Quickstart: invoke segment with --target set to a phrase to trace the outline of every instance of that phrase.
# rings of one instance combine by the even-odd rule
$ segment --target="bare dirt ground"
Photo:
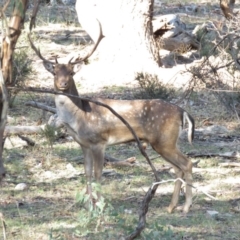
[[[58,138],[54,143],[52,149],[48,143],[44,134],[37,134],[29,137],[37,143],[34,147],[27,146],[26,142],[21,140],[16,136],[11,136],[6,139],[5,148],[5,163],[8,173],[6,179],[1,183],[0,194],[0,208],[1,215],[0,239],[118,239],[129,234],[137,226],[138,216],[138,210],[145,194],[154,179],[152,172],[134,143],[107,148],[108,154],[119,159],[125,159],[129,157],[136,157],[136,164],[132,167],[115,168],[107,165],[104,170],[102,188],[105,203],[105,207],[102,213],[93,212],[89,213],[76,200],[77,193],[85,188],[85,181],[80,147],[70,137]],[[191,158],[194,163],[193,173],[194,183],[194,202],[189,214],[183,216],[180,210],[185,199],[182,195],[180,201],[180,207],[171,215],[166,212],[173,188],[173,183],[165,183],[160,185],[156,195],[150,205],[147,217],[147,227],[138,239],[240,239],[240,175],[239,148],[240,134],[239,121],[235,114],[229,113],[217,98],[202,89],[193,93],[188,101],[181,102],[181,106],[192,114],[196,122],[196,133],[193,145],[188,144],[184,132],[179,143],[181,150]],[[61,5],[55,8],[43,5],[40,9],[37,27],[34,31],[34,40],[46,58],[51,58],[57,52],[61,62],[71,58],[73,52],[80,48],[79,43],[90,42],[87,35],[78,24],[74,10],[70,7]],[[87,66],[83,66],[81,71],[75,77],[79,92],[85,96],[104,97],[120,99],[133,99],[139,88],[138,82],[125,78],[120,81],[118,77],[109,79],[96,79],[92,66],[97,66],[97,55]],[[54,106],[53,96],[45,94],[19,93],[10,105],[8,125],[30,125],[34,126],[48,122],[50,113],[25,106],[26,101],[34,100],[50,106]],[[219,19],[219,4],[207,1],[199,5],[199,12],[192,12],[191,8],[195,3],[174,3],[163,2],[160,8],[155,9],[160,13],[179,13],[181,17],[186,23],[188,28],[192,28],[206,20],[214,20]],[[24,82],[25,86],[52,88],[53,84],[51,75],[43,68],[42,64],[29,48],[24,33],[18,46],[28,50],[33,71]],[[154,159],[158,155],[148,146],[147,151],[157,169],[162,180],[174,179],[174,174],[168,164],[160,158]],[[163,68],[163,75],[175,82],[181,78],[183,86],[188,80],[178,73],[187,67],[182,64],[177,64],[171,68]],[[24,190],[16,190],[19,183],[27,184]]]

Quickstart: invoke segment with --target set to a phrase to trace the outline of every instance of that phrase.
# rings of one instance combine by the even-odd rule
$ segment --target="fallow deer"
[[[178,178],[185,178],[186,183],[186,201],[182,211],[188,212],[192,202],[192,164],[190,160],[180,152],[177,146],[178,138],[186,120],[188,123],[188,141],[192,142],[194,131],[194,119],[184,110],[177,106],[159,99],[155,100],[122,100],[98,99],[98,100],[114,109],[117,113],[127,120],[136,133],[139,139],[149,143],[155,151],[159,153],[162,157],[172,165]],[[55,95],[55,102],[58,116],[64,123],[67,128],[69,133],[81,146],[84,156],[84,165],[87,182],[87,193],[91,195],[92,191],[91,187],[93,167],[96,182],[100,182],[104,161],[104,155],[106,146],[128,142],[134,140],[133,136],[127,127],[115,116],[108,109],[85,100],[64,95]],[[97,47],[102,38],[101,30],[98,40],[90,52],[84,57],[79,60],[72,62],[70,61],[66,64],[61,64],[47,60],[42,56],[40,52],[34,45],[29,37],[31,46],[38,56],[43,62],[44,68],[54,75],[54,89],[60,92],[78,96],[78,92],[73,77],[75,73],[73,69],[74,64],[81,62],[90,57]],[[172,198],[168,210],[170,214],[177,205],[182,181],[176,181]]]

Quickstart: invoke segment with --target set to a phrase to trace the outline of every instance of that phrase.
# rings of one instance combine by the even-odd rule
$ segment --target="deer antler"
[[[57,61],[56,59],[56,62],[53,62],[46,59],[42,56],[40,50],[36,48],[36,47],[33,42],[31,38],[30,33],[28,33],[28,37],[31,47],[35,52],[38,56],[39,58],[45,62],[53,64],[56,64]]]
[[[91,51],[88,53],[83,57],[73,62],[71,62],[72,58],[70,59],[68,63],[73,65],[84,61],[90,57],[94,52],[98,46],[101,40],[104,36],[103,37],[101,24],[97,19],[97,21],[99,25],[99,36],[97,41]],[[33,49],[40,59],[44,61],[45,62],[49,63],[54,64],[58,63],[57,58],[55,58],[55,62],[45,59],[42,55],[40,51],[34,44],[31,38],[30,34],[29,32],[28,37],[29,41],[32,49]]]
[[[69,64],[72,64],[73,65],[84,61],[90,57],[94,52],[98,46],[101,40],[104,36],[102,33],[102,29],[101,24],[97,19],[97,21],[99,25],[99,36],[97,41],[91,51],[88,53],[83,57],[73,62],[71,62],[72,59],[69,60]]]

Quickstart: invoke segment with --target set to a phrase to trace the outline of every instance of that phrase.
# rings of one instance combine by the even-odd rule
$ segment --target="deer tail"
[[[192,143],[194,136],[195,123],[193,117],[188,113],[184,111],[183,116],[183,126],[185,123],[187,119],[188,125],[188,139],[189,143]]]

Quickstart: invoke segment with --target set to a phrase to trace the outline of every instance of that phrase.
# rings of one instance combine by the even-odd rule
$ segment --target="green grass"
[[[121,152],[121,159],[136,155],[140,165],[135,167],[115,169],[119,175],[111,177],[103,177],[102,186],[102,193],[105,203],[104,211],[100,214],[93,210],[89,213],[83,206],[76,201],[76,195],[85,188],[85,179],[83,175],[76,174],[71,177],[65,173],[67,164],[71,163],[77,172],[83,172],[82,164],[71,159],[81,155],[81,151],[76,143],[54,144],[46,158],[46,148],[40,146],[24,151],[25,157],[20,161],[15,149],[8,150],[7,154],[13,157],[5,162],[9,174],[3,183],[0,190],[1,196],[1,211],[7,225],[7,239],[24,239],[28,238],[35,239],[71,239],[75,237],[81,239],[117,239],[121,236],[129,235],[136,227],[138,222],[138,212],[146,190],[154,180],[149,168],[141,158],[134,144],[110,147],[109,151],[111,154]],[[221,182],[234,174],[220,176],[218,185],[211,189],[223,192],[227,189],[227,194],[217,196],[218,201],[211,200],[202,193],[194,191],[194,204],[189,214],[184,218],[178,209],[171,215],[166,212],[171,196],[171,190],[173,183],[164,184],[159,186],[158,192],[150,204],[147,216],[147,226],[139,239],[153,239],[157,236],[162,239],[180,239],[190,237],[194,239],[220,239],[220,235],[226,239],[237,239],[239,216],[231,211],[232,206],[228,199],[240,197],[233,185]],[[200,174],[204,177],[194,179],[194,185],[208,185],[216,178],[216,174],[208,173],[208,169],[216,166],[215,159],[206,159],[201,161],[200,167],[207,170]],[[18,182],[27,182],[29,189],[18,193],[14,188]],[[207,215],[206,210],[213,210],[218,211],[220,215],[219,220]],[[154,164],[159,168],[164,162],[161,158],[154,160]],[[52,179],[43,174],[50,171],[55,174]],[[173,178],[164,172],[160,178],[165,179]],[[180,205],[184,203],[184,197],[180,196]],[[227,230],[231,228],[234,232],[231,236]],[[39,161],[43,161],[41,167],[36,167]],[[156,154],[149,149],[148,153],[152,155]]]

